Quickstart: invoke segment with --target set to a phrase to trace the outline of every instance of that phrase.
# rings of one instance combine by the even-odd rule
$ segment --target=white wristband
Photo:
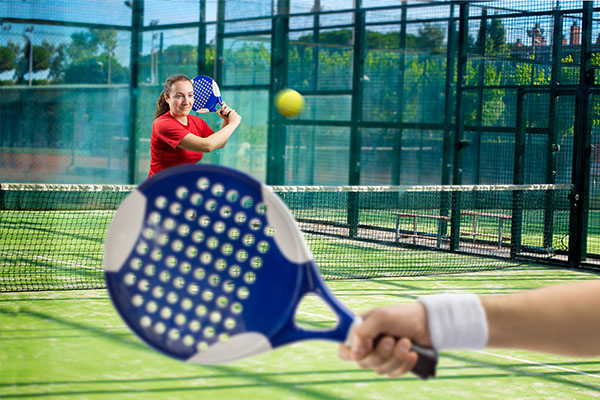
[[[426,307],[428,324],[433,347],[437,351],[453,349],[480,349],[486,346],[488,338],[488,329],[485,311],[478,296],[471,294],[437,294],[419,298],[419,301]]]

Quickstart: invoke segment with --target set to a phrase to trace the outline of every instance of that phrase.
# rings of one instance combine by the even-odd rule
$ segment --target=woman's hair
[[[160,116],[169,111],[169,104],[165,101],[165,96],[169,97],[170,95],[171,88],[173,84],[179,81],[189,81],[191,84],[191,80],[187,76],[183,75],[173,75],[166,80],[163,91],[161,93],[157,101],[155,114],[154,119],[158,118]]]

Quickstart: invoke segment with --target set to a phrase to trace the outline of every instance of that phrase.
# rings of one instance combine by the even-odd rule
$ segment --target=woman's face
[[[169,105],[171,114],[176,117],[184,117],[188,115],[194,102],[193,91],[193,87],[191,81],[178,81],[171,85],[170,96],[165,96],[166,100]]]

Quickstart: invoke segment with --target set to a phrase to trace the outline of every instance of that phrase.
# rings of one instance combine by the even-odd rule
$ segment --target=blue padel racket
[[[198,76],[192,79],[194,95],[194,102],[192,106],[193,110],[199,113],[217,112],[217,105],[221,106],[222,100],[219,88],[216,82],[211,78],[207,76]]]
[[[105,277],[112,301],[129,327],[149,345],[168,355],[182,360],[204,364],[218,364],[243,358],[301,340],[322,339],[348,343],[351,330],[362,321],[333,296],[321,276],[294,218],[281,199],[267,187],[248,175],[225,167],[206,165],[189,165],[171,168],[145,181],[125,199],[117,211],[107,233],[104,250]],[[299,328],[294,321],[296,308],[306,293],[316,293],[337,313],[338,323],[332,330],[311,331]],[[419,356],[413,372],[422,378],[434,376],[438,356],[433,350],[412,346]]]

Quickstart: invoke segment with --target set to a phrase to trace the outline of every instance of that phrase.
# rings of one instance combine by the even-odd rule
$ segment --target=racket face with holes
[[[222,100],[219,88],[216,82],[211,78],[207,76],[198,76],[192,79],[194,95],[194,102],[192,106],[193,110],[199,113],[205,113],[217,111],[217,105],[221,105]]]
[[[344,341],[355,316],[333,297],[320,277],[315,264],[292,215],[280,199],[265,186],[243,173],[224,167],[205,165],[189,165],[169,169],[152,177],[126,198],[116,213],[106,237],[104,255],[106,283],[113,303],[130,328],[151,346],[171,356],[184,360],[208,364],[227,362],[263,352],[294,341],[315,338]],[[295,308],[307,292],[319,293],[339,316],[338,326],[330,331],[306,332],[294,325]]]

